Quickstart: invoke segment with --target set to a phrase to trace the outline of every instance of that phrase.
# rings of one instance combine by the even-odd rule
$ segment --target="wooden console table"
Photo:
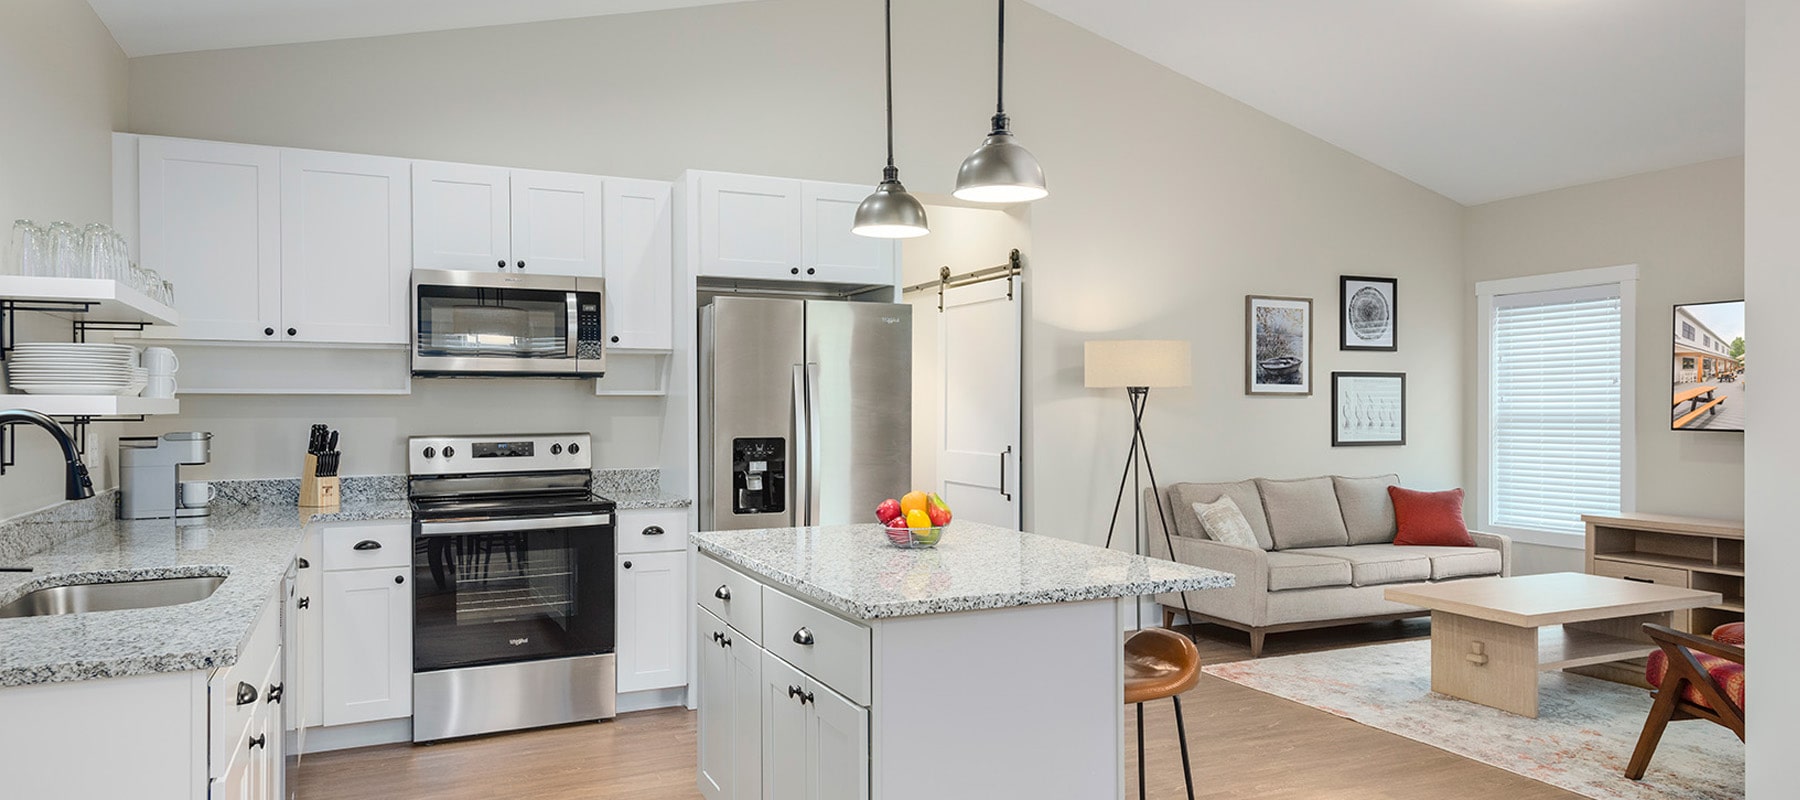
[[[1720,593],[1720,602],[1674,614],[1672,627],[1704,636],[1720,624],[1744,620],[1745,608],[1744,529],[1743,522],[1667,515],[1631,513],[1612,516],[1586,515],[1586,571],[1590,574]]]

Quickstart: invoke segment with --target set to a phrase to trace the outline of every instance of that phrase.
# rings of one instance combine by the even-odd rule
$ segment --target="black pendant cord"
[[[1142,494],[1138,475],[1140,463],[1148,477],[1152,492],[1156,499],[1158,516],[1168,551],[1169,560],[1176,561],[1168,518],[1163,506],[1163,499],[1150,457],[1142,426],[1149,391],[1147,387],[1129,387],[1128,394],[1133,416],[1133,436],[1126,460],[1108,530],[1105,547],[1110,548],[1118,520],[1127,483],[1133,486],[1134,554],[1138,554],[1137,532],[1144,527],[1141,512]],[[1191,629],[1194,620],[1185,592],[1179,592],[1185,620]]]
[[[892,0],[886,0],[884,14],[886,63],[885,61],[886,79],[887,160],[886,165],[889,170],[895,169],[894,150],[893,85],[892,76],[892,37],[891,10]],[[889,176],[889,180],[895,179]]]
[[[996,115],[1004,116],[1003,96],[1004,84],[1004,60],[1005,0],[998,0],[998,4],[997,89]]]

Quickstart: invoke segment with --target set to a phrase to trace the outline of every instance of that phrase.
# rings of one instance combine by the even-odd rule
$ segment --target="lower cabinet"
[[[762,797],[762,727],[763,659],[766,653],[747,637],[704,609],[696,609],[699,683],[698,738],[699,787],[706,800],[746,800]]]
[[[763,777],[762,797],[799,800],[856,800],[868,798],[868,711],[775,656],[765,651],[762,656],[764,682],[762,695]]]
[[[323,578],[322,625],[322,724],[338,725],[403,717],[411,715],[412,681],[412,587],[407,583],[410,567],[326,571]]]
[[[617,692],[622,693],[682,686],[686,681],[687,657],[686,615],[687,601],[687,554],[683,551],[651,553],[628,553],[617,556],[616,587],[617,609]]]
[[[285,747],[281,729],[283,688],[280,682],[282,658],[279,648],[256,697],[250,702],[255,708],[246,727],[231,745],[229,759],[221,768],[214,766],[220,774],[210,782],[209,800],[282,800],[285,796]],[[247,693],[237,699],[249,698]]]

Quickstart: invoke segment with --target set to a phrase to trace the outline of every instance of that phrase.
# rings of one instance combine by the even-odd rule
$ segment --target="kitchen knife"
[[[331,430],[324,450],[328,452],[334,452],[338,450],[339,434],[338,430]]]

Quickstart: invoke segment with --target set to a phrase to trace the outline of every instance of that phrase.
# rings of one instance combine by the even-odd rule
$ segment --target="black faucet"
[[[23,422],[29,422],[46,430],[54,437],[61,448],[66,462],[66,498],[70,500],[86,499],[95,495],[88,471],[78,455],[76,443],[60,424],[41,412],[27,409],[0,410],[0,426]]]

